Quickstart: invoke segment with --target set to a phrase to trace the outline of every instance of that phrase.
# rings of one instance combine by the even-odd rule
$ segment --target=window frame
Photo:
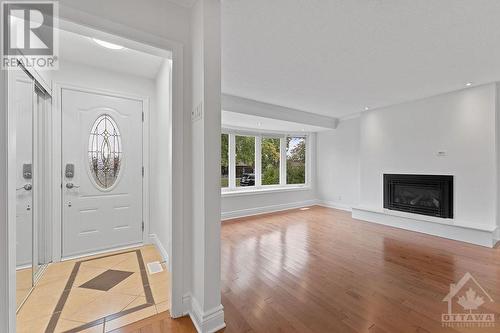
[[[286,176],[283,180],[282,174],[283,170],[282,154],[283,156],[282,144],[284,140],[285,142],[286,137],[283,137],[279,135],[273,134],[261,134],[260,137],[260,150],[259,148],[260,154],[260,163],[259,182],[260,186],[265,188],[270,187],[275,187],[277,186],[286,185]],[[279,177],[278,184],[265,184],[267,185],[262,184],[262,140],[265,139],[279,139],[280,141],[280,154],[279,167],[278,165],[279,171]],[[282,181],[284,180],[285,182]]]
[[[286,137],[299,138],[304,138],[305,140],[305,149],[306,149],[304,165],[305,163],[305,184],[309,183],[308,182],[309,176],[308,172],[309,166],[309,160],[308,153],[310,149],[309,138],[305,135],[301,135],[295,134],[293,135],[287,135]],[[287,163],[288,165],[287,153],[286,148],[287,150],[287,145],[286,138],[285,138],[284,143],[284,150],[285,150],[283,158],[284,158],[284,179],[285,183],[287,183]],[[304,184],[286,184],[289,185],[302,185]]]
[[[305,132],[288,132],[266,131],[257,131],[240,129],[222,128],[221,133],[229,135],[229,147],[228,151],[229,155],[229,178],[228,187],[221,188],[221,194],[225,196],[263,193],[275,191],[280,191],[301,190],[310,189],[311,183],[311,133]],[[236,187],[236,174],[235,141],[235,136],[251,136],[255,137],[255,186],[247,187]],[[304,137],[306,141],[305,180],[305,184],[287,184],[286,169],[286,137]],[[279,184],[265,185],[262,184],[262,138],[280,138],[280,180]]]
[[[233,134],[234,140],[234,181],[235,189],[248,188],[253,189],[251,188],[255,188],[257,185],[257,167],[258,169],[257,163],[260,163],[260,155],[259,158],[257,157],[258,145],[260,148],[260,141],[257,137],[253,135],[244,134],[236,133],[238,134]],[[254,182],[255,182],[254,186],[247,186],[249,187],[241,186],[237,186],[236,183],[236,138],[237,136],[242,137],[247,137],[254,138],[254,156],[253,161],[254,165],[254,169],[253,171],[255,179]],[[230,168],[232,168],[231,166],[230,164]]]
[[[227,145],[228,146],[227,153],[228,167],[227,165],[228,181],[228,185],[224,187],[222,186],[222,171],[221,173],[220,175],[221,189],[230,187],[229,186],[229,181],[230,175],[229,177],[230,171],[230,160],[229,162],[230,154],[229,147],[230,147],[229,143],[230,137],[229,139],[229,134],[225,133],[221,133],[221,151],[222,149],[222,135],[226,135],[228,136]],[[221,154],[221,160],[222,158],[222,152]],[[222,170],[222,168],[221,167],[221,172]]]

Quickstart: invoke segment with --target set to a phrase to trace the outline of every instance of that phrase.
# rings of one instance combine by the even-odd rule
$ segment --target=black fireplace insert
[[[445,218],[453,218],[453,176],[445,175],[425,175],[403,174],[384,174],[384,208],[394,210]]]

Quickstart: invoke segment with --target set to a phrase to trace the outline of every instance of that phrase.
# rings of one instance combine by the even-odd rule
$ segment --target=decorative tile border
[[[44,333],[53,333],[56,327],[77,276],[80,267],[82,263],[91,261],[135,252],[138,260],[140,273],[146,299],[146,303],[123,311],[100,318],[92,322],[84,324],[80,326],[67,331],[65,333],[74,333],[79,332],[118,318],[143,309],[155,305],[153,296],[141,251],[140,249],[137,250],[127,251],[84,260],[76,262],[66,284],[63,292],[61,295],[47,327]]]

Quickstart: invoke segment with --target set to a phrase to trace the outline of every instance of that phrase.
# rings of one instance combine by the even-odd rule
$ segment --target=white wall
[[[318,157],[317,161],[318,179],[318,196],[324,204],[335,208],[348,209],[359,204],[359,177],[360,167],[359,163],[360,151],[360,119],[357,117],[349,120],[341,121],[336,129],[318,133],[317,138],[317,145]]]
[[[360,206],[378,209],[383,208],[383,173],[449,174],[454,176],[454,220],[469,225],[496,225],[496,188],[495,121],[496,89],[494,83],[437,96],[413,102],[364,113],[361,118],[360,165]],[[440,157],[435,154],[439,151],[446,151],[446,156]]]
[[[60,58],[60,68],[52,74],[54,84],[60,83],[76,85],[86,88],[125,93],[137,96],[149,97],[150,101],[150,109],[154,111],[156,88],[156,84],[154,80],[127,74],[111,71],[107,71],[102,69],[66,61]]]
[[[495,127],[496,139],[495,143],[496,151],[496,180],[495,184],[497,188],[496,196],[497,195],[496,209],[497,227],[498,225],[496,236],[495,236],[497,241],[500,241],[500,174],[499,176],[500,170],[500,83],[497,82],[496,87],[496,116]]]
[[[204,162],[204,129],[203,118],[191,123],[191,138],[192,168],[191,172],[192,176],[191,188],[192,202],[192,210],[191,214],[193,223],[192,238],[192,250],[194,255],[192,266],[193,272],[198,272],[193,278],[193,297],[200,298],[197,302],[203,302],[204,287],[203,278],[205,268],[204,251],[204,244],[203,240],[205,236],[204,226],[205,222],[204,199],[204,172],[203,168]],[[192,109],[203,103],[204,83],[203,38],[203,6],[202,1],[198,1],[193,9],[192,16],[191,40],[192,46]]]
[[[8,170],[15,170],[16,158],[8,158],[16,154],[13,144],[8,131],[10,119],[10,115],[8,111],[7,71],[1,70],[0,76],[0,162],[0,200],[0,280],[4,281],[0,287],[0,331],[7,332],[15,332],[15,306],[16,302],[15,287],[15,257],[13,251],[11,251],[12,243],[15,239],[15,228],[8,228],[9,221],[15,221],[15,173],[9,177]]]
[[[316,203],[316,196],[314,190],[310,189],[305,190],[297,190],[281,192],[276,192],[252,194],[247,194],[232,196],[225,196],[223,195],[221,204],[222,220],[270,212],[306,206],[311,205]]]
[[[202,332],[214,332],[225,327],[223,308],[221,304],[220,251],[220,178],[214,176],[220,174],[221,104],[221,79],[220,0],[198,0],[193,8],[191,21],[192,60],[193,67],[192,78],[193,85],[192,108],[201,107],[202,112],[201,117],[192,120],[191,136],[192,160],[192,244],[193,258],[192,271],[191,316],[197,329]]]
[[[171,61],[165,59],[156,78],[156,106],[150,117],[150,197],[150,233],[153,237],[161,251],[163,256],[169,258],[170,254],[172,231],[171,208],[170,188],[171,188],[171,133],[170,123],[171,115],[171,100],[169,92],[171,87]]]
[[[497,225],[497,194],[497,150],[498,143],[497,120],[497,84],[489,84],[361,113],[359,118],[341,121],[337,130],[323,132],[318,135],[318,197],[323,204],[338,208],[354,208],[354,216],[361,219],[488,246],[492,245],[492,234]],[[445,174],[454,176],[454,219],[448,220],[410,216],[387,216],[383,208],[383,173]],[[438,156],[437,152],[445,152],[445,156]]]

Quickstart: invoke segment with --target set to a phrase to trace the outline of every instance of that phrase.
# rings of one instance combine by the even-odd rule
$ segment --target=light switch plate
[[[193,122],[197,121],[201,119],[202,119],[203,115],[203,103],[199,103],[192,111],[191,116]]]

